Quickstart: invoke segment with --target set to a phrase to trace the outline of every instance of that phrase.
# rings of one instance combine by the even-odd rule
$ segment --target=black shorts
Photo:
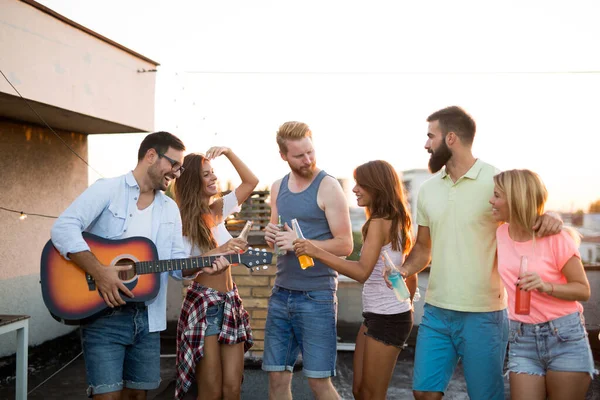
[[[394,346],[402,349],[411,332],[413,324],[413,311],[408,311],[403,313],[386,315],[367,312],[363,313],[364,320],[363,323],[367,329],[365,335],[385,344]]]

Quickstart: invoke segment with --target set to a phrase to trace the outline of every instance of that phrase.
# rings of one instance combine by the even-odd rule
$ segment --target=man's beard
[[[439,171],[443,166],[445,166],[452,156],[452,152],[450,150],[447,146],[445,142],[443,142],[438,149],[431,153],[430,159],[428,164],[430,173],[435,173]]]
[[[311,178],[314,174],[316,167],[316,161],[309,166],[308,167],[296,168],[292,166],[292,165],[288,163],[288,164],[293,172],[303,178],[307,179]]]
[[[161,175],[158,171],[158,167],[156,169],[154,165],[150,167],[148,171],[148,175],[150,176],[154,191],[155,190],[159,190],[163,191],[167,190],[167,188],[164,184],[165,175]]]

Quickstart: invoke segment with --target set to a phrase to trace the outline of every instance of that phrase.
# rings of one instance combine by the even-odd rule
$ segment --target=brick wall
[[[275,279],[276,268],[275,261],[267,269],[251,270],[243,266],[237,266],[232,269],[233,280],[236,284],[245,309],[249,312],[254,339],[254,345],[246,356],[251,358],[262,359],[264,344],[264,330],[266,321],[268,302]],[[267,248],[266,244],[263,246],[256,246],[254,247]]]

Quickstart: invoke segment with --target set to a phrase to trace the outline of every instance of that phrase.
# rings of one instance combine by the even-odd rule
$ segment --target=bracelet
[[[549,296],[552,296],[554,291],[554,287],[552,283],[550,283],[551,287],[551,292],[550,290]]]

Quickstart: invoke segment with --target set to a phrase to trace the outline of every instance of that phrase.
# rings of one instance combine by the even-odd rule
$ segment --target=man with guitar
[[[166,329],[166,295],[168,275],[181,280],[183,275],[191,275],[199,271],[194,264],[189,268],[180,265],[160,274],[156,297],[144,296],[142,281],[135,281],[142,294],[136,299],[136,291],[131,284],[121,280],[120,275],[127,273],[132,267],[114,264],[109,261],[99,262],[100,256],[92,252],[81,232],[87,232],[105,240],[107,247],[111,240],[135,241],[141,237],[150,239],[154,244],[160,260],[179,259],[179,265],[186,256],[183,246],[180,214],[175,202],[163,193],[171,182],[183,172],[182,164],[185,147],[181,140],[168,132],[156,132],[144,137],[138,152],[138,162],[134,170],[120,177],[99,180],[82,193],[61,215],[52,228],[52,243],[64,258],[73,262],[84,271],[87,278],[86,295],[96,299],[101,296],[106,306],[105,310],[82,322],[81,327],[82,343],[88,382],[88,396],[101,400],[132,399],[145,400],[147,391],[158,387],[160,382],[160,349],[159,332]],[[218,273],[230,264],[223,256],[215,259],[213,268],[203,269],[207,273]],[[60,280],[60,271],[54,271]]]

